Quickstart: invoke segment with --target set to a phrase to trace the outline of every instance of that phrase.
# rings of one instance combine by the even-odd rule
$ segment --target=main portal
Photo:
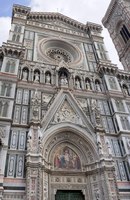
[[[81,191],[77,191],[73,190],[72,191],[70,190],[58,190],[56,194],[56,196],[55,200],[85,200],[84,196]]]

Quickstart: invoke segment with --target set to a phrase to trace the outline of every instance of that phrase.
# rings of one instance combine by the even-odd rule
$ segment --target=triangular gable
[[[50,107],[43,119],[41,123],[44,131],[54,124],[63,123],[65,122],[74,124],[78,126],[80,126],[86,129],[88,131],[86,132],[92,133],[94,132],[94,128],[93,126],[80,107],[76,100],[73,96],[69,91],[65,91],[61,90]]]

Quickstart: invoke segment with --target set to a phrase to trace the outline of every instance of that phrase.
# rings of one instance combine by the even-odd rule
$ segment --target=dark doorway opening
[[[84,195],[83,196],[82,191],[78,190],[79,191],[75,190],[58,190],[56,194],[56,196],[55,200],[85,200]]]

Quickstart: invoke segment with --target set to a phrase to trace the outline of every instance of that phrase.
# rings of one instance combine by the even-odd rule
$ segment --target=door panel
[[[64,190],[61,190],[57,191],[57,192],[55,200],[84,200],[84,197],[81,191],[72,191]]]

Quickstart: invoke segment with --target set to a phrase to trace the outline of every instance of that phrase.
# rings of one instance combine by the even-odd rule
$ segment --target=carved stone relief
[[[88,114],[88,110],[87,99],[85,99],[77,98],[77,100],[79,104],[85,113]]]
[[[80,116],[76,113],[74,111],[68,103],[66,100],[60,109],[55,115],[52,123],[55,123],[68,122],[74,123],[79,125],[84,126],[83,122]]]
[[[52,98],[54,96],[52,94],[48,94],[42,93],[42,106],[43,108],[46,107]]]

